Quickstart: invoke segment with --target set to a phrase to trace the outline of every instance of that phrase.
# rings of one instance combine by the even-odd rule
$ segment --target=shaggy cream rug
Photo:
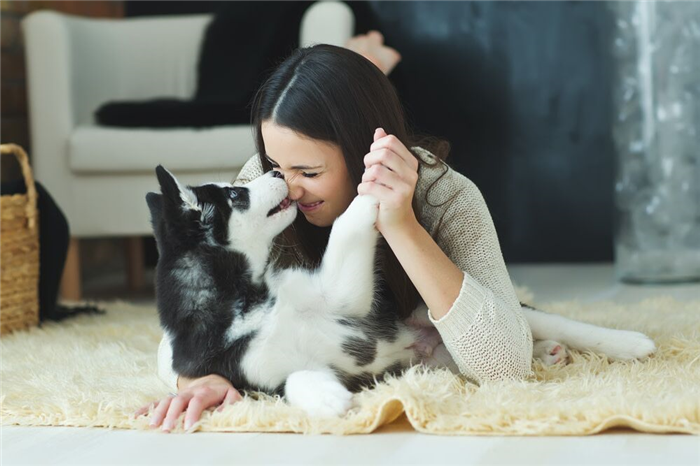
[[[451,435],[585,435],[624,425],[643,432],[662,433],[672,432],[700,434],[700,301],[682,302],[664,296],[631,305],[609,303],[583,304],[575,301],[544,304],[541,309],[594,324],[644,332],[656,341],[659,351],[647,361],[611,362],[596,353],[573,353],[570,365],[545,367],[536,361],[533,365],[535,375],[526,381],[487,383],[478,388],[445,370],[428,370],[416,366],[398,378],[391,378],[357,396],[358,406],[341,419],[328,420],[311,419],[277,399],[266,396],[248,397],[221,412],[209,411],[190,430],[214,432],[231,431],[254,431],[348,434],[370,433],[404,414],[412,426],[420,432]],[[0,340],[2,352],[1,412],[3,425],[44,426],[83,426],[149,430],[148,416],[133,417],[136,408],[169,393],[156,375],[156,351],[161,335],[155,307],[103,302],[107,316],[80,316],[65,322],[45,324],[43,328],[5,336]],[[182,416],[175,432],[182,431]]]

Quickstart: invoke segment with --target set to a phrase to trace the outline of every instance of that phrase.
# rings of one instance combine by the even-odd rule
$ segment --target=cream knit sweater
[[[533,346],[532,335],[517,298],[505,265],[494,225],[482,195],[474,183],[439,160],[428,151],[419,147],[412,147],[413,152],[427,165],[421,164],[415,194],[418,205],[417,218],[443,251],[464,273],[460,294],[446,315],[436,321],[428,311],[428,316],[441,335],[446,347],[462,374],[477,383],[487,380],[522,379],[531,374]],[[172,369],[172,355],[168,336],[164,335],[158,351],[158,368],[160,378],[176,392],[177,375]],[[263,174],[257,154],[247,161],[234,184],[242,185]],[[430,187],[444,173],[441,179]]]

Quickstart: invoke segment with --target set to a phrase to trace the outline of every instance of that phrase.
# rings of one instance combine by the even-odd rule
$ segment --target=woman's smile
[[[321,207],[324,201],[317,201],[309,204],[305,204],[300,202],[297,203],[301,211],[306,213],[314,211]]]

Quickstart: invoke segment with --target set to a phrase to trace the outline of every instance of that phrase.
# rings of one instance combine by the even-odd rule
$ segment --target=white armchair
[[[250,125],[227,126],[204,129],[132,129],[95,126],[93,114],[106,101],[146,99],[161,97],[189,98],[194,94],[198,56],[205,29],[213,15],[135,18],[131,19],[90,19],[46,11],[31,13],[23,22],[26,50],[32,157],[36,178],[44,184],[67,216],[71,231],[71,249],[63,280],[62,293],[66,299],[80,298],[79,239],[91,237],[136,237],[152,234],[145,194],[156,187],[154,167],[161,163],[177,174],[182,181],[193,184],[209,180],[233,180],[243,164],[256,151]],[[349,6],[339,2],[326,1],[313,4],[304,15],[300,33],[300,44],[327,43],[342,46],[353,34],[354,18]],[[136,246],[135,261],[141,260]],[[139,270],[136,263],[130,270]]]

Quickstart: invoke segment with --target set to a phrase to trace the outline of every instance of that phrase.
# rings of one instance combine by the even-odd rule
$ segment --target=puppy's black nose
[[[277,178],[284,179],[284,175],[281,172],[273,170],[272,173],[275,178]]]

